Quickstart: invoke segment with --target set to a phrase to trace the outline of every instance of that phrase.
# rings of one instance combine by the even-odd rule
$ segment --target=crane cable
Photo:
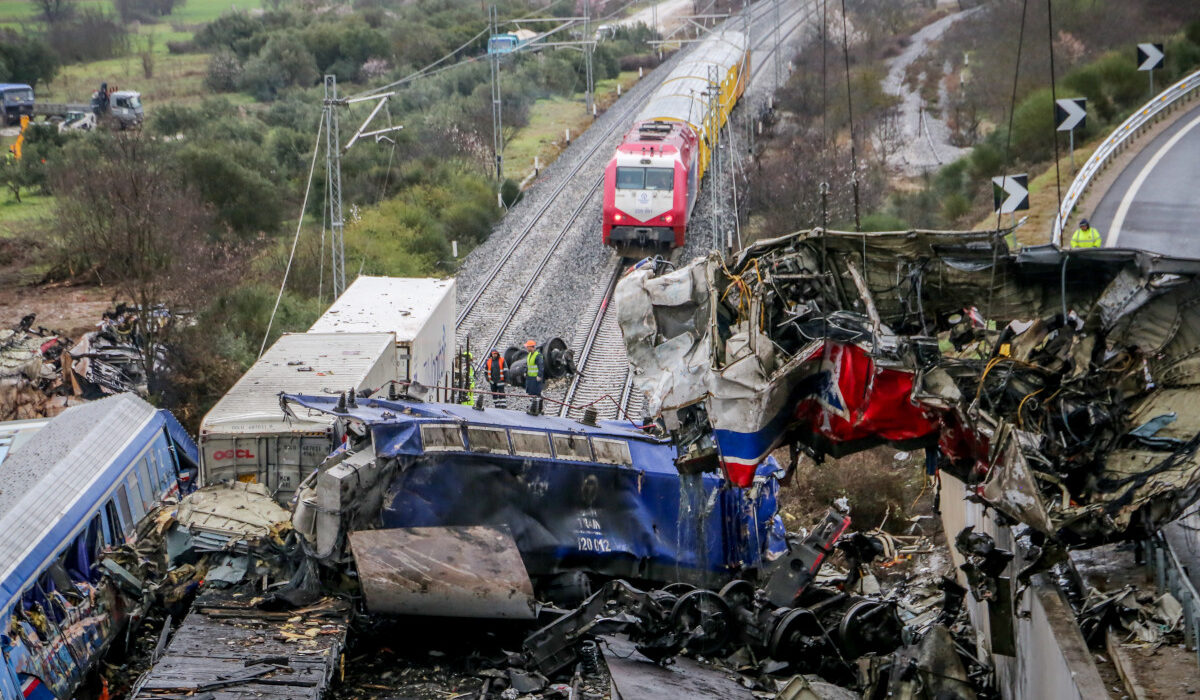
[[[1012,93],[1010,98],[1009,123],[1005,141],[1003,168],[1001,174],[1002,184],[1008,176],[1007,172],[1010,161],[1012,135],[1023,45],[1023,39],[1026,22],[1028,0],[1023,0],[1014,73]],[[993,240],[992,245],[993,252],[989,286],[988,290],[987,317],[991,317],[995,286],[996,270],[998,262],[998,240]],[[997,207],[995,231],[999,233],[1002,223],[1002,212]]]
[[[1054,48],[1053,49],[1054,39],[1052,13],[1052,0],[1047,0],[1048,39],[1050,75],[1052,99],[1053,104],[1057,105]],[[1061,211],[1062,197],[1060,170],[1059,143],[1057,131],[1053,131],[1054,143],[1056,184],[1057,203],[1056,212]]]
[[[846,84],[852,172],[852,183],[855,219],[855,232],[861,232],[859,186],[857,170],[856,148],[855,139],[852,95],[848,46],[848,32],[845,0],[841,0],[841,4],[843,31],[843,50]],[[864,235],[863,240],[863,257],[864,271],[866,264],[866,240]]]
[[[308,199],[310,192],[322,135],[325,116],[324,109],[318,122],[317,137],[314,146],[312,160],[295,233],[283,279],[276,299],[260,349],[258,358],[262,358],[273,325],[293,262],[303,222]]]

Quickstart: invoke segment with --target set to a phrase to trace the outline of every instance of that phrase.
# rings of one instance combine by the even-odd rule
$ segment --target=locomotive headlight
[[[664,222],[669,224],[673,222],[673,215],[669,213],[662,218],[666,221]]]
[[[614,213],[614,221],[622,221],[624,217],[622,213],[616,212],[618,213]]]

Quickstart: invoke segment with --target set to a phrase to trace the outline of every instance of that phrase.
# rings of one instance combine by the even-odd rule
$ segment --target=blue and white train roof
[[[198,464],[197,446],[170,412],[159,410],[133,394],[121,394],[70,408],[41,428],[34,438],[10,452],[0,467],[0,612],[6,611],[89,522],[90,516],[111,497],[138,455],[164,431],[180,464],[187,466]]]

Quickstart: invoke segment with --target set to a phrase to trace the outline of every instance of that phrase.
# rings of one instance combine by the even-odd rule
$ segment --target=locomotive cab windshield
[[[616,189],[628,190],[672,191],[674,186],[674,172],[672,168],[656,167],[647,168],[633,167],[618,167],[616,174]]]

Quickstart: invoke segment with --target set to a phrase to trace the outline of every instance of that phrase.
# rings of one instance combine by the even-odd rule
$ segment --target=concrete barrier
[[[941,518],[959,581],[964,587],[968,583],[959,567],[965,559],[953,546],[954,537],[965,527],[974,526],[976,532],[985,532],[994,538],[997,546],[1014,552],[1015,557],[1004,574],[1011,579],[1011,600],[997,603],[976,600],[968,593],[966,605],[977,634],[977,654],[992,660],[1003,697],[1010,700],[1025,700],[1033,698],[1053,698],[1057,700],[1098,700],[1110,697],[1076,623],[1073,610],[1054,582],[1044,575],[1034,576],[1029,587],[1018,595],[1016,574],[1023,565],[1010,528],[999,524],[978,504],[967,501],[968,489],[963,482],[942,472]],[[1012,630],[1011,646],[1004,632],[1006,627]]]

